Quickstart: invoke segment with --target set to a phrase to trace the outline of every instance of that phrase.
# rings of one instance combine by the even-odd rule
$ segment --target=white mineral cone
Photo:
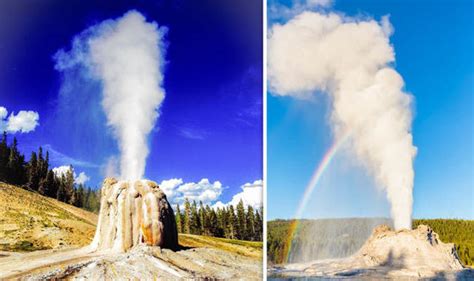
[[[124,252],[136,245],[143,244],[176,250],[178,247],[177,228],[173,211],[163,192],[155,182],[146,180],[139,180],[134,182],[126,181],[118,181],[112,178],[108,178],[104,180],[101,192],[101,205],[96,233],[91,245],[92,250],[111,250],[117,252]]]

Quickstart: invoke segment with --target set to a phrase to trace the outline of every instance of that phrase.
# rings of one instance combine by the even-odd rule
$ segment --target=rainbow
[[[292,241],[298,229],[299,224],[298,220],[301,216],[311,195],[322,176],[330,164],[337,152],[349,137],[348,132],[336,141],[333,144],[328,150],[318,165],[315,169],[309,182],[306,187],[303,195],[301,199],[296,212],[293,220],[290,225],[289,232],[286,243],[286,249],[284,259],[284,261],[289,262],[289,257],[291,250],[292,245]]]

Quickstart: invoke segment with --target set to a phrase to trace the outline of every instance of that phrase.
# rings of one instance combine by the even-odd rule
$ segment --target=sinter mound
[[[417,229],[394,231],[384,224],[374,229],[373,233],[357,253],[347,258],[319,260],[308,263],[290,264],[283,267],[270,269],[270,273],[286,276],[320,276],[347,277],[352,276],[380,278],[393,277],[423,278],[440,277],[467,278],[474,277],[474,273],[470,270],[464,270],[456,251],[454,244],[441,242],[438,235],[428,226],[420,225]]]
[[[388,266],[392,267],[418,270],[422,269],[432,271],[440,271],[459,270],[463,268],[456,251],[454,243],[443,243],[439,238],[438,234],[433,231],[429,226],[421,225],[417,228],[413,230],[407,230],[393,231],[385,224],[374,229],[373,234],[356,254],[355,257],[362,259],[367,266]]]
[[[174,213],[164,193],[155,182],[146,180],[139,180],[134,182],[126,181],[118,181],[112,178],[107,178],[104,182],[101,192],[101,205],[96,233],[93,241],[91,245],[94,250],[105,250],[110,249],[117,252],[124,252],[139,244],[145,244],[149,246],[157,246],[174,250],[178,250],[178,241],[177,230]]]

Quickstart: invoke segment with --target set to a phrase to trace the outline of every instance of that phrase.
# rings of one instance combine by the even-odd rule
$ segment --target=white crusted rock
[[[155,182],[146,180],[130,181],[118,181],[112,178],[108,178],[104,180],[101,192],[101,204],[98,223],[94,239],[91,245],[92,249],[97,250],[110,250],[118,252],[124,252],[137,245],[143,244],[176,250],[178,246],[177,230],[174,213],[164,193]]]

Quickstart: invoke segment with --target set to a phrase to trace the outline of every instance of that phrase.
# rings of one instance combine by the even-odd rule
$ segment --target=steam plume
[[[336,136],[340,136],[346,132],[351,131],[351,148],[358,158],[372,174],[386,193],[391,206],[391,213],[396,229],[411,228],[413,179],[414,180],[413,162],[417,149],[412,145],[411,124],[412,119],[411,108],[412,97],[403,91],[404,83],[402,78],[390,65],[394,60],[394,53],[389,41],[392,29],[387,17],[382,18],[381,22],[370,20],[357,20],[335,14],[324,14],[312,12],[304,12],[286,23],[274,25],[269,33],[268,70],[270,88],[273,94],[301,98],[309,98],[313,93],[324,92],[329,95],[331,102],[331,125]]]
[[[72,51],[67,52],[60,50],[55,57],[57,62],[56,68],[63,71],[78,65],[85,66],[93,78],[101,80],[102,87],[102,106],[105,112],[108,124],[112,128],[120,150],[120,178],[129,180],[141,178],[144,174],[146,158],[149,152],[147,141],[147,136],[153,128],[158,117],[158,110],[165,96],[164,90],[161,86],[163,79],[163,70],[165,47],[162,39],[166,31],[153,22],[148,22],[138,11],[129,11],[122,17],[115,20],[107,20],[84,31],[74,39]]]

